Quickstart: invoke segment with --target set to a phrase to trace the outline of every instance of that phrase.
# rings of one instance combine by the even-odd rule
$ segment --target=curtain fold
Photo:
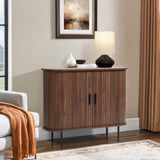
[[[160,43],[159,39],[160,35],[159,31],[160,13],[159,0],[141,0],[141,46],[140,67],[140,88],[139,105],[140,125],[140,129],[144,129],[155,132],[159,132],[160,130],[160,76],[160,71],[159,67],[160,59],[159,52],[160,54],[160,46],[159,48]]]

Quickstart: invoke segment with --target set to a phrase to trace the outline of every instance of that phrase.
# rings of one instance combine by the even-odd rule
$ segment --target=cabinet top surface
[[[59,71],[57,72],[62,71],[60,72],[67,71],[75,71],[73,72],[80,71],[119,71],[117,70],[122,71],[128,69],[125,67],[119,67],[105,68],[100,68],[96,67],[98,68],[42,68],[42,70],[47,71]]]

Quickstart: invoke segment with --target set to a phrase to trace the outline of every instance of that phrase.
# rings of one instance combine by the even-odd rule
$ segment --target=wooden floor
[[[64,145],[63,150],[67,149],[71,149],[83,147],[99,145],[104,144],[118,143],[117,140],[117,134],[115,133],[111,133],[113,134],[109,134],[109,136],[103,135],[88,136],[72,138],[68,138],[64,139]],[[121,132],[120,135],[120,139],[119,143],[121,142],[125,142],[141,140],[149,139],[160,143],[160,133],[153,133],[145,131],[130,131],[128,132]],[[43,141],[37,142],[37,153],[61,150],[60,145],[60,140],[56,139],[52,145],[52,142],[50,141]],[[0,160],[7,160],[11,158],[12,156],[12,149],[6,149],[8,150],[1,151],[0,154]]]

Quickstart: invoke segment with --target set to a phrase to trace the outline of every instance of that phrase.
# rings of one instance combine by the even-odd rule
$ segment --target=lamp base
[[[114,60],[112,59],[107,55],[103,55],[101,56],[97,59],[95,63],[96,63],[98,67],[102,67],[104,68],[107,67],[105,68],[109,67],[108,68],[113,66],[114,64]]]

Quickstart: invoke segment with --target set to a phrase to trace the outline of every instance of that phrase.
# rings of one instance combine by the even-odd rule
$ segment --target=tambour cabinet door
[[[110,93],[111,98],[110,100],[110,104],[111,110],[110,115],[111,125],[122,125],[126,123],[125,120],[125,94],[126,86],[125,88],[126,78],[126,71],[112,71],[110,75]]]
[[[89,72],[79,72],[69,71],[61,72],[47,71],[44,75],[44,88],[44,95],[46,91],[46,98],[45,96],[43,97],[47,100],[44,100],[44,109],[45,113],[44,115],[44,119],[47,119],[45,128],[55,131],[54,130],[60,131],[61,130],[75,129],[92,127],[92,108],[89,95],[91,94],[92,84],[91,73]]]
[[[110,71],[99,71],[97,72],[93,72],[93,106],[93,127],[104,126],[109,125],[110,123],[110,114],[111,110],[110,101]]]
[[[116,71],[110,71],[94,72],[93,75],[93,99],[94,103],[93,110],[93,127],[102,126],[112,126],[121,125],[125,124],[125,70],[123,71],[120,70]]]

